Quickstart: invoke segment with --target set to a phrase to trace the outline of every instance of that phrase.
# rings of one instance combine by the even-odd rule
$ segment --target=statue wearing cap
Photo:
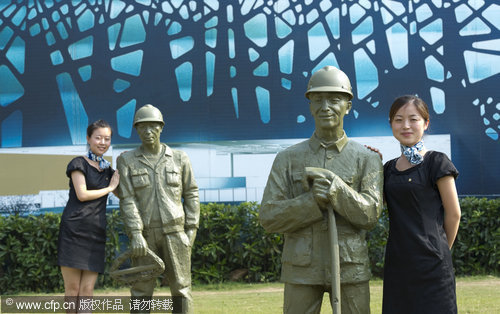
[[[283,233],[285,238],[283,251],[281,281],[285,282],[284,299],[284,313],[320,313],[324,293],[328,291],[334,313],[369,313],[369,284],[370,274],[366,234],[377,223],[382,207],[383,170],[381,161],[378,155],[348,138],[343,128],[343,118],[351,110],[353,94],[348,76],[336,67],[326,66],[312,74],[307,87],[306,96],[310,103],[310,111],[315,123],[315,130],[311,138],[277,153],[264,192],[259,217],[262,226],[269,232]]]
[[[199,222],[200,209],[198,189],[187,153],[172,148],[160,142],[160,136],[164,126],[163,116],[157,108],[151,105],[146,105],[137,110],[134,119],[134,126],[142,142],[141,146],[118,157],[117,166],[121,175],[118,191],[120,199],[120,208],[126,230],[130,240],[130,250],[133,267],[152,263],[148,255],[157,255],[163,261],[172,296],[183,297],[182,312],[193,312],[193,302],[191,292],[191,252]],[[131,297],[151,297],[156,284],[156,277],[133,281],[131,289]]]

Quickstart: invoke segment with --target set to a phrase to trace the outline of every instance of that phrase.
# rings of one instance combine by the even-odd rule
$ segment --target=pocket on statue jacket
[[[290,233],[285,234],[285,240],[282,258],[282,262],[298,266],[307,266],[311,264],[312,242],[312,228],[304,228],[300,232]]]
[[[167,184],[170,186],[177,187],[181,185],[181,176],[179,171],[175,170],[170,170],[168,171],[167,172]]]
[[[146,169],[132,169],[131,172],[132,185],[136,188],[140,188],[145,187],[150,185],[150,182],[148,172]]]

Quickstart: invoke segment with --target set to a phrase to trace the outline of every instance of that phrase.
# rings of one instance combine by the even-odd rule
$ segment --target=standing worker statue
[[[193,302],[191,292],[191,251],[199,223],[200,208],[198,188],[193,173],[189,158],[184,152],[173,149],[159,141],[164,125],[163,116],[157,108],[151,105],[146,105],[137,110],[134,119],[134,126],[143,144],[134,150],[126,152],[118,157],[117,166],[121,175],[119,187],[120,205],[123,220],[129,237],[132,254],[132,267],[148,263],[145,257],[148,248],[163,260],[166,274],[173,297],[183,297],[182,312],[193,313]],[[156,277],[134,283],[131,289],[131,297],[151,297],[156,284]]]
[[[310,102],[310,110],[315,122],[315,131],[311,138],[286,149],[276,156],[265,188],[260,211],[260,221],[266,231],[284,233],[281,280],[285,283],[284,296],[284,313],[320,313],[324,293],[329,292],[334,314],[370,313],[369,280],[371,276],[366,238],[366,232],[375,226],[382,208],[383,170],[380,157],[347,137],[343,128],[343,118],[350,110],[353,96],[350,82],[345,73],[333,66],[327,66],[313,73],[308,84],[306,95]]]

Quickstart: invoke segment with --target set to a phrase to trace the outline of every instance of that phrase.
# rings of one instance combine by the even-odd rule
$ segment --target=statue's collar
[[[173,156],[171,148],[167,145],[163,143],[161,143],[162,149],[163,154],[167,156]],[[146,155],[146,152],[142,146],[142,144],[136,151],[136,156],[142,156]]]
[[[321,142],[321,141],[316,134],[315,132],[310,139],[309,144],[310,142],[310,146],[315,152],[317,152],[321,146],[327,150],[333,149],[340,153],[343,149],[349,140],[344,130],[341,138],[336,141],[332,143],[325,143]]]

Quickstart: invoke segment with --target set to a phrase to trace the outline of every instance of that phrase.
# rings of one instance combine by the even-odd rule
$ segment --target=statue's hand
[[[141,232],[134,232],[131,237],[130,244],[131,244],[132,256],[135,257],[146,256],[147,252],[147,243],[144,237]]]
[[[315,167],[305,167],[304,170],[304,175],[302,183],[308,192],[310,188],[312,183],[317,179],[326,179],[331,182],[332,182],[335,175],[334,173],[327,169]]]
[[[188,228],[190,229],[186,229],[185,232],[188,237],[190,244],[191,248],[193,245],[196,237],[197,231],[197,229],[195,228]]]
[[[326,169],[314,167],[306,167],[304,173],[304,182],[303,182],[305,190],[312,190],[313,195],[319,207],[323,210],[327,209],[329,202],[329,191],[332,184],[332,181],[335,175],[334,173]]]
[[[329,192],[332,182],[325,178],[317,178],[319,179],[314,179],[312,188],[312,192],[317,203],[319,207],[323,210],[327,209],[327,207],[330,201],[329,200]]]

